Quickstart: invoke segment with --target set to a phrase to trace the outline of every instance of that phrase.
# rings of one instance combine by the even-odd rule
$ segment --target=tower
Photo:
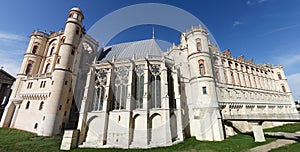
[[[38,133],[38,135],[52,135],[59,134],[65,127],[68,120],[66,116],[70,111],[71,105],[73,99],[72,90],[72,76],[74,63],[76,58],[77,50],[82,38],[84,31],[82,25],[82,21],[84,17],[82,11],[78,8],[72,8],[69,12],[68,18],[65,24],[65,30],[63,35],[61,39],[61,44],[58,53],[59,58],[60,56],[59,64],[56,64],[53,70],[52,75],[52,79],[50,93],[51,93],[44,106],[47,107],[44,112],[44,120],[41,124],[41,128]]]
[[[218,102],[216,90],[216,86],[214,76],[214,71],[212,59],[213,59],[212,55],[210,51],[209,43],[208,38],[208,32],[204,27],[200,26],[198,27],[192,27],[192,29],[183,34],[181,39],[184,40],[187,46],[187,58],[189,65],[190,77],[189,81],[190,85],[192,103],[190,105],[191,112],[190,113],[191,131],[192,135],[196,136],[196,140],[220,141],[224,139],[223,127],[222,125],[221,118],[218,106]]]

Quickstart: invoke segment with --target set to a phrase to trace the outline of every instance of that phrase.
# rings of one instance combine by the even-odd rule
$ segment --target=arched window
[[[204,76],[205,75],[205,71],[204,60],[203,61],[202,59],[198,61],[199,67],[199,71],[201,76]]]
[[[45,68],[44,74],[45,73],[49,73],[50,69],[50,63],[48,63]]]
[[[235,78],[233,72],[231,70],[230,74],[231,72],[232,84],[236,85],[235,84]]]
[[[199,67],[200,71],[200,75],[203,76],[204,76],[205,73],[205,69],[203,64],[200,64]]]
[[[32,53],[35,54],[36,54],[38,46],[36,45],[35,44],[32,50]]]
[[[34,128],[35,129],[39,128],[38,127],[38,123],[35,123]]]
[[[160,75],[160,65],[151,65],[151,75],[149,85],[150,97],[151,108],[161,108],[161,79],[159,73]]]
[[[44,102],[42,101],[39,106],[39,110],[42,110],[44,105]]]
[[[199,51],[200,53],[201,49],[201,39],[196,39],[196,43],[197,51]]]
[[[279,72],[277,73],[278,75],[279,80],[283,79],[282,78],[281,74]]]
[[[32,65],[33,64],[29,63],[26,68],[25,74],[27,75],[28,74],[31,72]]]
[[[138,65],[135,70],[136,74],[135,72],[134,79],[134,91],[135,107],[136,109],[140,109],[143,108],[143,102],[144,86],[144,67],[142,65]]]
[[[26,105],[25,109],[29,109],[30,103],[30,102],[29,100],[26,104]]]
[[[286,92],[286,88],[285,88],[284,84],[281,84],[282,90],[284,92]]]
[[[117,67],[116,70],[115,84],[114,89],[114,96],[113,94],[114,100],[113,109],[117,110],[126,109],[126,104],[128,88],[128,81],[129,67],[125,67],[126,66],[122,67]]]
[[[53,53],[55,49],[55,47],[52,47],[49,54],[50,56],[54,54]]]

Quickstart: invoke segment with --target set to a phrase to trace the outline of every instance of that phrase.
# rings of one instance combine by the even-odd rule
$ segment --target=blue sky
[[[300,0],[290,0],[286,1],[280,0],[209,0],[169,1],[163,0],[157,1],[135,0],[113,0],[109,1],[99,0],[88,0],[84,1],[74,0],[63,1],[55,0],[50,1],[34,0],[23,1],[11,0],[0,1],[0,66],[3,66],[5,70],[14,75],[18,72],[31,32],[37,28],[42,31],[57,31],[63,28],[67,15],[68,10],[73,7],[80,7],[83,11],[85,15],[84,25],[87,30],[93,26],[97,21],[106,15],[114,11],[127,6],[143,3],[159,3],[171,5],[177,7],[190,13],[203,22],[213,35],[222,51],[229,48],[234,56],[244,55],[248,59],[252,58],[257,63],[269,63],[274,65],[281,64],[284,66],[287,77],[295,99],[300,99],[300,68],[297,67],[300,63],[300,19]],[[108,44],[151,38],[153,26],[155,27],[155,38],[171,42],[178,43],[180,33],[172,29],[157,25],[141,25],[130,28],[122,32],[112,39]],[[178,20],[176,16],[170,19]]]

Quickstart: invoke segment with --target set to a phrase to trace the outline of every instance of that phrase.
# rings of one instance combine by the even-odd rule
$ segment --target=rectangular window
[[[27,89],[33,88],[32,87],[33,82],[29,82],[27,86]]]
[[[202,86],[202,92],[204,95],[207,94],[207,89],[205,85],[203,88]]]
[[[44,81],[43,85],[43,89],[44,87],[45,89],[46,81]]]

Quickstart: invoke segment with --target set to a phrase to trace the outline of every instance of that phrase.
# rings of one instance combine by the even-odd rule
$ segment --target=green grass
[[[107,151],[111,152],[124,151],[131,151],[136,152],[143,151],[160,152],[187,151],[185,152],[194,151],[214,152],[223,151],[231,152],[240,151],[245,151],[251,148],[261,145],[266,144],[277,139],[269,137],[265,139],[268,141],[261,143],[255,143],[251,133],[246,134],[241,134],[234,136],[228,138],[220,142],[216,142],[198,141],[193,137],[188,139],[184,142],[168,147],[162,147],[150,149],[132,149],[128,150],[120,149],[99,149],[79,148],[71,150],[74,152],[91,152],[98,151],[102,152]],[[22,151],[39,152],[39,151],[46,152],[54,152],[59,151],[61,137],[39,137],[34,134],[23,131],[12,129],[4,128],[0,128],[0,152]],[[266,129],[266,131],[270,131],[293,132],[300,131],[300,123],[293,124],[288,124],[283,126],[270,129]],[[276,151],[298,151],[300,147],[300,143],[299,143],[276,149]]]
[[[12,129],[6,128],[0,128],[0,151],[3,152],[19,151],[20,152],[24,151],[37,152],[43,151],[44,152],[50,152],[59,151],[59,147],[61,139],[60,137],[39,137],[34,134],[27,132],[19,130]]]
[[[268,132],[286,132],[291,133],[295,132],[300,131],[300,123],[294,123],[290,124],[285,124],[285,125],[272,128],[266,129],[263,131]]]
[[[271,152],[296,152],[300,151],[300,143],[298,143],[300,142],[289,145],[281,147],[277,149],[271,150]]]

